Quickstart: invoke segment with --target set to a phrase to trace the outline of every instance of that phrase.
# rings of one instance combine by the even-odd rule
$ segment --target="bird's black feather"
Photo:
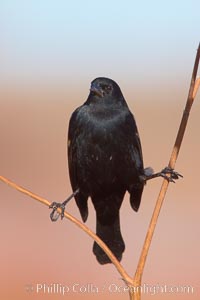
[[[104,241],[120,261],[125,247],[120,231],[119,212],[126,190],[130,193],[130,201],[132,208],[136,211],[139,209],[144,183],[140,178],[144,173],[141,145],[137,128],[134,117],[130,111],[119,87],[113,80],[101,77],[96,79],[92,83],[90,93],[86,102],[73,113],[70,120],[68,136],[68,150],[69,172],[73,191],[79,188],[79,192],[75,197],[76,202],[84,222],[87,220],[88,212],[87,201],[90,196],[96,211],[97,221],[97,234]],[[102,264],[110,262],[106,255],[95,242],[93,249],[98,261]]]

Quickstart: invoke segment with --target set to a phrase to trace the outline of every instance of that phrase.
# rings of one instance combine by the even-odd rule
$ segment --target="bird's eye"
[[[110,92],[112,88],[110,85],[109,85],[103,84],[105,85],[101,85],[101,88],[106,92]]]
[[[106,88],[106,90],[110,91],[111,90],[111,86],[109,85],[107,85]]]

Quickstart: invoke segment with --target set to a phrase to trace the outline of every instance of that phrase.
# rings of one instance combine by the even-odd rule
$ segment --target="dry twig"
[[[91,230],[84,224],[67,212],[65,210],[64,215],[64,217],[68,219],[75,224],[84,231],[94,240],[98,243],[100,247],[104,250],[111,260],[122,277],[127,283],[131,284],[132,280],[126,272],[122,266],[104,242]],[[10,180],[2,176],[0,176],[0,180],[22,193],[23,193],[49,207],[51,203],[48,200],[37,195],[16,184]],[[57,209],[58,213],[61,213],[61,209],[59,208]]]
[[[200,56],[200,44],[199,44],[194,65],[191,82],[188,96],[180,125],[175,142],[169,162],[168,166],[174,170],[175,165],[180,149],[189,116],[190,111],[195,97],[200,83],[199,79],[196,80]],[[136,271],[133,281],[133,287],[140,287],[145,264],[148,253],[154,232],[157,222],[162,205],[167,191],[169,183],[170,182],[165,179],[164,178],[161,188],[152,217],[150,222],[141,254]],[[139,300],[141,299],[141,292],[139,288],[137,293],[130,295],[130,299]]]

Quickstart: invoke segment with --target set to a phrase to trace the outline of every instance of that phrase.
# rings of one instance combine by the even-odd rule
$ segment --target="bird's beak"
[[[103,97],[103,95],[102,91],[100,87],[94,84],[91,84],[91,86],[90,91],[94,93],[98,96],[101,97]]]

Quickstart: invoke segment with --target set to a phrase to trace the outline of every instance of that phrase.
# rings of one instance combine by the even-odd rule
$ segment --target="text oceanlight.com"
[[[161,294],[194,294],[194,288],[190,285],[176,285],[158,284],[152,285],[144,283],[143,285],[135,287],[128,287],[124,285],[118,285],[115,283],[106,284],[101,286],[98,286],[92,283],[83,284],[75,283],[70,285],[66,284],[54,283],[49,284],[45,283],[37,283],[35,284],[26,284],[26,292],[33,292],[37,294],[55,294],[66,295],[70,293],[78,293],[87,294],[87,293],[91,294],[107,292],[112,294],[117,293],[127,293],[129,292],[136,293],[139,291],[143,294],[148,294],[152,295]]]

